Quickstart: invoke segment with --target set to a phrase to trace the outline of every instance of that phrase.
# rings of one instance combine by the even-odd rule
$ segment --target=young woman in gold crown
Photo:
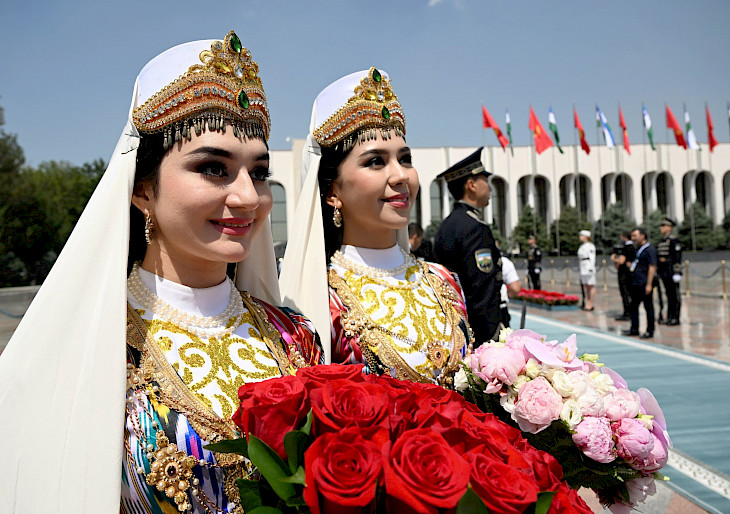
[[[386,73],[373,68],[340,78],[321,92],[314,102],[309,135],[304,149],[302,171],[306,176],[297,209],[295,236],[288,244],[280,280],[284,305],[296,306],[311,317],[320,334],[331,333],[331,340],[322,342],[332,363],[365,363],[367,373],[387,373],[399,378],[452,386],[453,375],[471,343],[461,288],[451,274],[441,266],[415,259],[409,250],[407,229],[410,211],[419,189],[418,175],[405,139],[405,116]]]
[[[149,62],[137,77],[129,118],[107,170],[52,271],[0,359],[0,436],[6,443],[6,465],[0,468],[0,512],[116,513],[121,512],[241,512],[235,480],[249,471],[245,460],[204,450],[206,443],[238,436],[230,419],[239,404],[237,389],[244,383],[292,373],[298,368],[324,360],[310,321],[291,311],[271,306],[280,302],[268,215],[273,202],[269,186],[269,112],[255,61],[232,30],[223,40],[198,41],[174,47]]]

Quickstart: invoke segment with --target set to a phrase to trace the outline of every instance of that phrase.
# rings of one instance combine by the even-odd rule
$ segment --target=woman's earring
[[[148,211],[145,215],[145,238],[148,245],[150,244],[154,238],[154,233],[155,227],[150,215]]]
[[[340,210],[336,207],[335,206],[333,216],[333,221],[334,225],[338,228],[342,227],[342,216]]]

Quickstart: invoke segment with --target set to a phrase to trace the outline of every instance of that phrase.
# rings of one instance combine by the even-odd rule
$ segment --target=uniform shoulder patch
[[[494,262],[491,250],[492,249],[486,248],[475,250],[474,255],[476,262],[477,267],[484,273],[490,273],[494,268]]]

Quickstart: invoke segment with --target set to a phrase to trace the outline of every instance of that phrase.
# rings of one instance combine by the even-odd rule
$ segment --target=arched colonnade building
[[[501,233],[509,237],[524,205],[530,205],[549,224],[559,217],[561,208],[567,205],[580,208],[581,214],[591,221],[596,221],[608,205],[621,202],[634,220],[640,223],[648,213],[658,209],[681,223],[691,203],[699,202],[717,225],[730,210],[730,143],[721,143],[711,153],[705,144],[700,151],[685,150],[676,145],[658,144],[654,152],[649,145],[632,144],[630,156],[621,148],[592,147],[589,156],[578,146],[563,146],[563,155],[554,147],[536,156],[531,147],[514,147],[514,155],[497,147],[485,147],[482,158],[487,169],[491,171],[492,198],[486,212],[487,220],[495,222]],[[413,162],[419,173],[421,188],[411,217],[425,228],[433,221],[443,219],[451,210],[452,201],[445,185],[435,177],[453,164],[475,151],[476,147],[442,147],[438,148],[412,148]],[[271,150],[272,184],[274,206],[272,213],[272,228],[275,241],[285,243],[294,228],[288,221],[294,219],[295,208],[303,178],[299,173],[304,140],[294,139],[291,150]]]

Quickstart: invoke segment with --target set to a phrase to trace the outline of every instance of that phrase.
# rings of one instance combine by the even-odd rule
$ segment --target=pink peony
[[[643,503],[647,497],[656,494],[656,485],[652,475],[638,477],[626,483],[627,490],[629,494],[630,508],[636,508],[639,503]],[[619,506],[624,504],[615,504]],[[611,512],[615,512],[612,508]],[[629,512],[628,510],[624,512]]]
[[[639,414],[641,406],[641,402],[638,394],[627,389],[617,389],[604,398],[605,415],[612,421],[617,421],[624,418],[635,418]]]
[[[598,392],[598,391],[591,387],[587,387],[583,393],[577,396],[576,400],[584,416],[603,417],[605,416],[605,411],[603,397]]]
[[[532,355],[525,350],[525,341],[532,340],[540,342],[545,340],[546,336],[527,329],[520,329],[510,333],[506,339],[506,346],[515,350],[522,352],[526,360]]]
[[[487,383],[491,383],[500,382],[507,385],[513,384],[524,367],[526,363],[524,356],[518,351],[505,347],[492,346],[487,348],[479,354],[477,363],[478,369],[474,370],[476,375]]]
[[[654,441],[654,445],[648,456],[644,459],[634,459],[628,462],[632,468],[642,471],[650,473],[657,471],[666,465],[668,458],[668,451],[661,439],[652,434]]]
[[[575,334],[571,334],[562,344],[555,341],[551,341],[547,342],[534,339],[527,339],[524,344],[525,350],[539,361],[554,367],[561,367],[567,369],[582,369],[585,363],[577,357],[577,339]]]
[[[625,419],[615,422],[611,425],[616,441],[617,452],[619,456],[629,461],[640,459],[647,459],[654,446],[654,442],[655,438],[640,419]]]
[[[666,447],[670,448],[674,447],[667,431],[666,421],[659,405],[652,393],[647,388],[641,388],[636,391],[641,400],[641,412],[653,416],[652,423],[652,432]]]
[[[539,377],[521,386],[512,416],[523,432],[537,433],[546,428],[555,420],[559,419],[563,403],[562,397],[550,384],[544,377]]]
[[[601,417],[585,417],[576,427],[576,432],[571,436],[574,442],[586,456],[600,463],[609,463],[616,459],[616,453],[610,424],[607,418]]]

